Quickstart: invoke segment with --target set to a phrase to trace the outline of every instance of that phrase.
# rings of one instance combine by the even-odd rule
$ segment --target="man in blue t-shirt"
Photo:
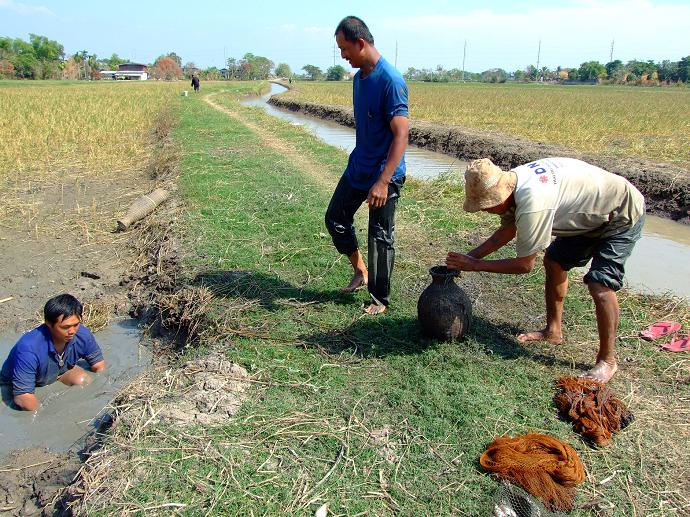
[[[91,332],[81,324],[83,308],[81,303],[74,297],[68,294],[62,294],[48,300],[44,308],[45,323],[22,336],[10,352],[0,371],[0,384],[8,385],[11,389],[13,402],[22,410],[35,411],[41,406],[34,392],[36,387],[50,384],[58,380],[67,386],[89,384],[91,380],[90,376],[76,364],[80,359],[86,360],[92,372],[100,372],[106,367],[102,352]]]
[[[347,167],[334,192],[326,213],[325,222],[337,251],[348,256],[354,271],[351,283],[340,291],[348,293],[367,285],[372,301],[365,311],[370,314],[379,314],[385,311],[389,303],[390,284],[394,260],[394,220],[395,210],[405,178],[405,151],[408,141],[408,93],[406,84],[400,73],[380,55],[374,46],[374,40],[366,24],[358,17],[348,16],[341,21],[335,31],[335,37],[343,59],[347,60],[353,68],[359,69],[353,80],[353,101],[356,130],[356,145],[349,158]],[[365,200],[369,207],[368,244],[368,271],[359,250],[354,225],[354,214]]]

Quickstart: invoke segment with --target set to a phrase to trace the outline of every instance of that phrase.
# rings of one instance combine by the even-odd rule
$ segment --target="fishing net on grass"
[[[634,416],[606,385],[591,379],[572,377],[561,377],[557,382],[558,393],[553,397],[561,417],[572,422],[575,431],[582,435],[584,439],[599,446],[607,445],[611,440],[612,434],[626,427],[634,420]]]
[[[494,495],[493,502],[493,517],[564,517],[568,514],[561,512],[552,512],[546,509],[544,504],[521,488],[506,481],[502,481]]]
[[[519,486],[542,501],[550,511],[568,511],[572,510],[575,494],[575,486],[585,480],[584,467],[576,452],[572,447],[557,439],[547,435],[535,433],[513,437],[500,437],[495,439],[480,458],[480,463],[484,469],[495,474],[498,478]]]

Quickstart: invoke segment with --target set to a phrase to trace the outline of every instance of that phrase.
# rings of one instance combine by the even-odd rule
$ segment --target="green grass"
[[[449,249],[463,250],[490,233],[497,220],[461,212],[462,189],[451,177],[428,183],[407,181],[397,219],[398,249],[391,310],[378,318],[362,318],[366,294],[340,295],[336,290],[349,281],[349,265],[334,249],[323,225],[323,214],[332,190],[298,168],[290,158],[274,151],[250,129],[192,96],[182,104],[180,125],[173,136],[182,149],[180,188],[189,209],[184,221],[189,256],[185,268],[190,284],[208,286],[215,294],[211,316],[224,322],[227,332],[186,352],[186,358],[215,350],[246,367],[257,383],[239,413],[222,426],[187,429],[152,425],[118,452],[135,471],[127,489],[116,491],[100,511],[118,511],[175,502],[185,516],[217,511],[232,515],[311,514],[326,501],[334,514],[490,515],[492,494],[498,484],[479,468],[478,457],[495,436],[537,430],[557,436],[576,447],[587,467],[589,478],[580,488],[577,503],[613,504],[615,515],[666,515],[688,503],[674,479],[688,487],[687,417],[687,367],[634,337],[641,323],[666,314],[689,322],[686,304],[623,293],[620,353],[623,368],[612,386],[638,416],[637,423],[615,438],[613,446],[603,450],[588,449],[566,423],[558,420],[552,402],[554,381],[558,375],[577,373],[595,357],[596,335],[592,304],[580,282],[574,281],[566,306],[566,342],[560,347],[539,344],[522,349],[512,337],[519,329],[539,325],[543,311],[541,269],[524,276],[463,275],[460,281],[474,300],[475,322],[468,339],[455,345],[422,339],[416,319],[416,300],[429,279],[425,269],[441,261]],[[347,155],[316,140],[303,130],[272,119],[259,110],[237,106],[242,87],[220,85],[215,99],[308,159],[334,188]],[[115,436],[127,436],[127,427],[115,427]],[[598,483],[615,474],[604,486]]]

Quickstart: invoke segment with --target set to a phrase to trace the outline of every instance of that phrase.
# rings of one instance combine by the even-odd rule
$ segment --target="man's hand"
[[[468,255],[454,252],[449,252],[446,258],[446,264],[449,269],[457,269],[463,271],[474,271],[477,259]]]
[[[380,208],[384,206],[387,200],[388,196],[388,183],[381,180],[378,180],[371,188],[368,193],[367,202],[370,208]]]

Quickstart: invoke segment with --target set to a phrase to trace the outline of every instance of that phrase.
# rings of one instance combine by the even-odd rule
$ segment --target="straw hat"
[[[466,198],[464,204],[464,210],[468,212],[475,212],[499,205],[509,198],[515,188],[517,181],[517,175],[511,171],[504,171],[487,158],[473,160],[467,168],[465,174],[465,190]]]

